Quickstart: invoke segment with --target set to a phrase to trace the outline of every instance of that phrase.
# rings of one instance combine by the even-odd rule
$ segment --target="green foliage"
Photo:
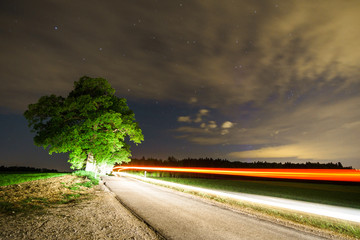
[[[73,191],[77,191],[80,190],[80,186],[79,188],[78,184],[74,184],[70,186],[63,186]]]
[[[34,144],[48,149],[50,154],[55,153],[69,152],[69,161],[72,165],[72,169],[80,169],[84,167],[88,156],[93,156],[97,165],[129,162],[130,152],[130,147],[126,142],[126,138],[137,144],[144,140],[141,130],[135,120],[135,114],[128,108],[125,98],[119,98],[114,95],[115,91],[105,79],[101,78],[92,78],[85,76],[78,81],[74,83],[74,88],[66,98],[53,95],[41,97],[37,103],[29,105],[28,110],[23,114],[28,121],[29,126],[36,135],[34,138]]]
[[[80,185],[87,187],[92,187],[92,185],[98,185],[99,183],[99,178],[96,178],[94,173],[89,171],[79,170],[72,173],[73,175],[78,176],[83,178],[88,179],[91,181],[89,182],[83,183]]]
[[[80,183],[76,183],[76,185],[83,186],[89,188],[93,187],[94,185],[98,185],[98,180],[96,181],[91,181]]]
[[[15,184],[19,184],[19,183],[31,181],[36,180],[49,178],[53,177],[57,177],[67,175],[67,173],[20,173],[22,174],[14,173],[3,173],[1,174],[0,175],[0,186],[5,186]]]

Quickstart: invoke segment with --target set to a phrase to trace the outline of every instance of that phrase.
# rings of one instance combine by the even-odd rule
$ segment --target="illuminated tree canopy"
[[[135,116],[132,110],[127,106],[126,99],[115,97],[115,91],[105,79],[101,78],[92,78],[85,76],[74,82],[74,88],[66,98],[54,95],[47,96],[43,96],[34,104],[30,104],[24,114],[32,131],[36,134],[34,138],[34,144],[48,149],[50,154],[69,152],[69,161],[72,165],[72,169],[79,169],[90,163],[96,166],[106,165],[112,165],[115,163],[128,162],[131,155],[129,143],[127,145],[126,138],[137,144],[144,140],[140,127],[135,120]]]

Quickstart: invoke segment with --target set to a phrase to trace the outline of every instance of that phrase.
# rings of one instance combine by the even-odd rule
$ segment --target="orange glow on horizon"
[[[253,168],[206,168],[168,167],[136,166],[114,166],[113,171],[137,170],[148,171],[180,172],[189,173],[217,174],[222,175],[244,176],[286,179],[313,180],[332,181],[360,182],[360,171],[351,169],[275,169]]]

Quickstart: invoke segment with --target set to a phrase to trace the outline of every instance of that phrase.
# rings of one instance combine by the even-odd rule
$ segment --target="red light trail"
[[[351,169],[272,169],[250,168],[197,168],[175,167],[168,167],[136,166],[114,166],[113,171],[137,170],[148,171],[178,172],[189,173],[218,174],[223,175],[243,176],[256,177],[273,178],[286,179],[312,180],[331,181],[358,182],[360,182],[360,171]]]

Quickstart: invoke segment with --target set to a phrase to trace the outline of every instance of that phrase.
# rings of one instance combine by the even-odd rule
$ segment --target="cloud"
[[[234,124],[232,122],[228,121],[227,121],[223,123],[221,127],[221,128],[226,129],[233,127]]]
[[[221,135],[225,135],[229,133],[229,130],[227,129],[222,129],[221,131]]]
[[[209,110],[205,109],[200,109],[198,114],[201,116],[207,115],[209,112]]]
[[[293,158],[295,157],[306,158],[303,151],[296,146],[292,145],[288,145],[290,146],[271,147],[263,148],[257,150],[253,150],[237,152],[233,152],[229,154],[230,157],[241,158],[251,158],[255,159],[264,158]]]
[[[189,116],[179,116],[177,120],[179,122],[191,123],[192,122]]]
[[[191,138],[190,141],[197,144],[202,145],[214,145],[221,144],[225,142],[223,139],[219,138],[214,138],[198,137],[193,137],[195,138]]]
[[[358,166],[358,157],[360,153],[358,146],[360,131],[360,99],[358,96],[347,96],[342,99],[335,99],[329,98],[329,95],[324,92],[320,95],[314,96],[306,101],[300,102],[293,104],[291,108],[280,109],[273,105],[268,105],[269,109],[262,111],[262,118],[249,119],[249,122],[243,121],[232,125],[224,121],[220,128],[209,129],[208,124],[204,122],[200,126],[201,131],[194,131],[184,138],[193,143],[209,145],[226,144],[236,145],[240,146],[245,145],[253,145],[253,149],[230,152],[227,156],[231,159],[235,160],[248,159],[260,159],[274,161],[284,159],[284,161],[290,159],[300,161],[318,161],[322,162],[339,161],[346,165]]]
[[[144,0],[136,3],[111,1],[101,6],[90,3],[85,6],[80,2],[53,2],[46,4],[35,0],[30,4],[25,1],[18,3],[16,9],[11,2],[4,5],[0,11],[1,28],[6,29],[0,49],[2,53],[0,61],[0,78],[5,80],[0,92],[1,106],[23,111],[28,104],[45,94],[66,94],[71,88],[74,81],[85,74],[106,77],[116,89],[119,95],[136,99],[151,99],[185,101],[200,103],[204,106],[222,109],[251,102],[256,106],[267,105],[269,99],[280,101],[287,98],[291,91],[301,94],[333,87],[335,92],[352,90],[360,77],[357,64],[360,60],[359,32],[353,23],[360,22],[358,1],[321,1],[310,4],[306,1],[280,1],[276,3],[245,1],[220,4],[216,1],[192,1],[180,8],[176,3],[168,3],[156,6]],[[156,15],[149,9],[156,9]],[[53,16],[52,20],[48,20],[49,15]],[[69,12],[70,8],[78,11]]]
[[[339,161],[344,162],[349,165],[358,165],[358,157],[360,153],[360,149],[356,146],[360,135],[360,124],[358,120],[360,117],[360,113],[358,110],[360,106],[360,98],[357,97],[334,102],[331,104],[325,104],[327,96],[324,97],[312,103],[308,103],[298,106],[289,113],[285,112],[280,115],[270,117],[258,126],[253,128],[248,129],[241,135],[233,135],[231,141],[241,143],[254,143],[260,145],[255,150],[232,152],[228,156],[237,159],[250,158],[254,159],[263,158],[288,158],[307,159],[319,161]]]
[[[215,121],[209,121],[207,127],[211,129],[217,128],[217,125]]]
[[[195,119],[194,120],[195,123],[199,123],[203,121],[202,117],[207,115],[209,112],[209,110],[205,109],[200,109]]]
[[[210,129],[216,129],[217,127],[217,125],[215,121],[208,121],[208,123],[203,122],[203,123],[200,124],[200,128],[205,129],[207,131]]]
[[[193,123],[191,122],[198,123],[199,123],[203,121],[203,117],[207,115],[209,112],[209,110],[205,109],[200,109],[198,113],[197,112],[196,117],[197,118],[193,119],[189,116],[179,116],[177,120],[178,122]],[[214,123],[213,122],[211,126],[213,126]]]
[[[326,162],[329,161],[349,160],[353,160],[355,155],[360,153],[360,150],[355,150],[351,147],[345,146],[339,150],[338,146],[333,145],[333,148],[328,147],[332,145],[325,146],[325,143],[307,142],[309,143],[301,142],[300,143],[274,147],[267,147],[256,150],[245,151],[235,152],[229,153],[229,156],[234,158],[241,159],[270,159],[293,158],[305,160],[322,161]],[[338,156],[341,154],[341,157]]]

